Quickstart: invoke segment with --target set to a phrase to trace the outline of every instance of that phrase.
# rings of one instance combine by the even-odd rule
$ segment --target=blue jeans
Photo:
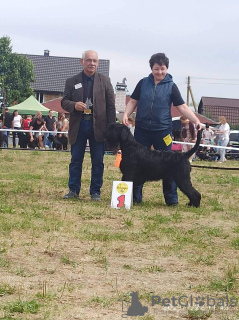
[[[47,138],[50,136],[54,136],[53,135],[52,133],[45,132],[47,133],[44,133],[44,137],[43,146],[45,149],[47,144],[51,150],[52,148],[53,142]]]
[[[103,160],[105,148],[104,146],[104,142],[97,142],[94,137],[93,122],[91,121],[81,120],[80,126],[77,137],[76,141],[71,147],[71,162],[69,166],[69,181],[68,185],[70,190],[78,194],[80,193],[81,185],[82,166],[84,157],[87,140],[88,138],[89,142],[91,159],[92,166],[91,173],[91,178],[90,193],[91,195],[96,193],[99,194],[103,183],[103,177],[104,165]]]
[[[149,148],[153,145],[154,149],[159,150],[171,150],[171,144],[167,146],[164,141],[163,138],[169,134],[171,135],[171,130],[159,130],[157,131],[145,130],[136,126],[135,129],[134,136],[137,142]],[[178,203],[177,186],[173,180],[163,179],[163,192],[166,204],[168,205]],[[143,194],[142,196],[143,185],[138,186],[133,186],[133,193],[134,201],[140,203],[142,200]]]
[[[9,131],[6,131],[4,132],[5,138],[3,142],[3,146],[6,148],[8,148],[8,143]],[[6,127],[6,129],[12,129],[10,127]]]
[[[222,162],[226,161],[225,160],[225,157],[226,149],[222,148],[219,148],[220,160]],[[221,146],[226,147],[228,145],[229,141],[229,139],[225,139],[224,137],[224,140],[220,138],[219,137],[218,145]]]

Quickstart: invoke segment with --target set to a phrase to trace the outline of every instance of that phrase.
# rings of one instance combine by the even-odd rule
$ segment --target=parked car
[[[226,158],[231,159],[238,159],[239,161],[239,130],[231,130],[230,133],[229,138],[229,142],[228,147],[238,148],[238,152],[237,150],[227,150],[226,153]]]

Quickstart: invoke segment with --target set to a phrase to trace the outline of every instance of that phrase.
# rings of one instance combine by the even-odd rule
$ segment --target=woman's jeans
[[[163,138],[169,134],[171,135],[171,130],[161,130],[155,131],[147,130],[140,128],[136,126],[135,129],[134,136],[137,142],[149,148],[152,146],[157,150],[171,150],[172,143],[167,146],[164,141]],[[163,179],[163,192],[166,204],[170,205],[178,203],[177,186],[173,180]],[[142,202],[142,193],[143,185],[138,186],[133,186],[133,194],[134,202],[138,203]]]
[[[225,160],[225,157],[226,149],[222,148],[219,148],[220,159],[218,159],[222,162],[226,161]],[[223,139],[219,139],[218,144],[218,146],[226,147],[228,145],[229,141],[229,139],[225,139],[225,138]]]
[[[98,142],[95,140],[93,128],[93,120],[81,120],[81,121],[76,141],[71,147],[71,162],[69,166],[69,182],[68,184],[70,191],[79,194],[81,187],[81,183],[82,167],[85,151],[87,140],[88,138],[89,142],[91,159],[92,166],[91,171],[91,178],[90,193],[91,195],[96,193],[99,194],[103,183],[103,177],[104,165],[103,160],[105,148],[104,146],[104,142]]]

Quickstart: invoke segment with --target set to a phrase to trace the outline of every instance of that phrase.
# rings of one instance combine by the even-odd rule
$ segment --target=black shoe
[[[133,199],[133,204],[141,204],[142,202],[142,200],[139,200]]]
[[[174,202],[172,203],[168,203],[167,206],[173,207],[178,205],[178,202]]]
[[[91,200],[96,201],[101,201],[101,199],[99,194],[96,193],[91,195]]]
[[[79,195],[72,191],[68,191],[70,192],[66,194],[63,196],[63,199],[68,199],[79,198]]]

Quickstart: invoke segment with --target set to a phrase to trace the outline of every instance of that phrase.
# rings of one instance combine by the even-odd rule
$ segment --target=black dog
[[[200,206],[201,195],[197,190],[193,188],[190,177],[191,166],[188,158],[197,151],[201,138],[201,131],[198,131],[197,138],[197,142],[191,150],[185,153],[174,151],[165,151],[151,150],[144,146],[143,146],[136,142],[128,127],[118,123],[115,123],[108,126],[105,132],[105,136],[110,146],[115,147],[119,144],[122,151],[122,160],[120,165],[120,169],[123,175],[122,178],[123,181],[132,181],[135,186],[143,184],[147,181],[156,181],[162,179],[173,179],[180,190],[188,197],[190,201],[188,205],[196,207]]]

